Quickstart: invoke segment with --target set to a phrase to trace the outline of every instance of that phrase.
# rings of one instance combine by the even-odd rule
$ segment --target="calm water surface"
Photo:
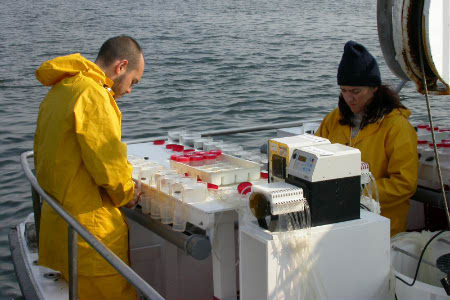
[[[31,1],[20,0],[9,3],[1,2],[0,63],[3,67],[0,80],[0,299],[11,299],[20,295],[10,255],[7,235],[10,227],[18,223],[31,212],[30,189],[20,170],[19,155],[31,148],[39,104],[48,90],[35,79],[34,70],[44,61],[57,56],[79,52],[89,59],[94,60],[99,47],[107,38],[120,34],[128,34],[140,41],[146,60],[146,72],[132,94],[120,99],[119,104],[123,114],[123,135],[126,140],[164,135],[169,129],[184,127],[196,130],[210,130],[261,125],[261,124],[320,118],[336,106],[338,90],[336,83],[336,72],[345,42],[352,39],[365,45],[378,60],[384,81],[394,85],[400,83],[391,74],[384,62],[378,43],[376,28],[376,1],[359,0],[323,1],[300,0],[260,1],[204,1],[182,0],[163,1],[139,0],[128,3],[120,1]],[[402,92],[406,99],[404,103],[412,110],[412,121],[426,120],[424,101],[410,82]],[[433,96],[433,109],[438,124],[449,126],[448,98]],[[245,134],[234,138],[248,148],[258,147],[275,131],[251,135]]]

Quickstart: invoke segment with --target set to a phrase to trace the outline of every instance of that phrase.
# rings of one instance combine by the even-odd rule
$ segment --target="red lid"
[[[438,126],[434,126],[434,131],[436,131],[440,128]],[[431,131],[431,126],[427,126],[427,131]]]
[[[176,159],[176,161],[181,163],[185,163],[190,161],[190,157],[184,156],[178,156]]]
[[[166,149],[173,149],[173,147],[177,144],[166,144]]]
[[[182,151],[184,152],[182,153],[186,154],[191,152],[195,152],[195,149],[186,149]]]
[[[184,150],[184,146],[182,145],[174,145],[172,149],[173,151],[178,152],[182,152]]]
[[[195,152],[187,152],[182,155],[186,156],[190,156],[189,157],[197,155]]]
[[[268,179],[268,172],[266,171],[261,171],[260,173],[260,177],[264,179]]]
[[[203,155],[203,158],[206,159],[216,159],[217,157],[217,155],[213,154],[211,154],[207,153]]]
[[[199,155],[193,155],[191,156],[190,157],[191,161],[201,161],[203,160],[203,156]]]
[[[440,131],[438,132],[450,132],[450,128],[442,128],[438,130]]]
[[[198,155],[204,155],[209,153],[205,151],[204,151],[196,151],[195,154]]]
[[[181,155],[174,154],[170,156],[170,160],[172,160],[176,161],[177,160],[175,159]]]
[[[418,144],[426,144],[429,142],[426,140],[418,140]]]
[[[214,184],[208,183],[207,184],[207,188],[210,189],[218,189],[219,187],[219,186]]]
[[[437,143],[436,145],[437,149],[439,147],[441,147],[445,144],[441,143]],[[429,147],[435,148],[433,146],[434,144],[433,143],[429,143]]]
[[[217,150],[213,150],[209,151],[209,154],[213,154],[218,155],[216,156],[222,155],[222,151],[218,149]]]
[[[156,145],[161,145],[165,144],[165,141],[163,140],[157,140],[153,141],[153,144]]]
[[[251,191],[251,189],[252,183],[248,182],[243,182],[239,184],[237,188],[240,195],[241,194],[246,194]]]
[[[446,148],[450,148],[450,143],[442,143],[442,145],[441,143],[442,147]]]
[[[417,128],[425,129],[430,125],[427,124],[418,124]]]

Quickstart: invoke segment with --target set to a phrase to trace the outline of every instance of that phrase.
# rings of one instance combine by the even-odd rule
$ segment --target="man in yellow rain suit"
[[[43,63],[36,71],[36,78],[45,86],[51,86],[50,90],[40,106],[34,143],[34,154],[36,174],[40,186],[58,201],[66,210],[128,265],[129,262],[128,226],[118,207],[124,206],[133,207],[138,200],[131,175],[132,167],[127,160],[127,147],[121,141],[121,113],[115,100],[127,93],[131,93],[132,86],[140,80],[144,70],[144,60],[141,47],[135,40],[127,36],[119,36],[107,40],[102,46],[94,63],[78,54],[59,57]],[[136,291],[121,275],[79,236],[78,240],[79,292],[79,299],[136,299]],[[39,248],[39,264],[61,272],[64,278],[68,280],[68,225],[45,201],[42,207]]]

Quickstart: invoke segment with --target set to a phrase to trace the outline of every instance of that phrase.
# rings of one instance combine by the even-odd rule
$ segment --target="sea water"
[[[57,56],[78,52],[93,61],[100,46],[107,38],[120,34],[129,34],[136,38],[142,46],[146,62],[144,75],[131,93],[118,101],[123,117],[122,127],[124,140],[161,136],[173,129],[184,129],[192,131],[206,131],[301,120],[320,119],[337,105],[338,87],[336,83],[336,72],[345,42],[354,40],[365,45],[378,61],[384,82],[396,85],[400,83],[390,72],[383,60],[376,29],[376,1],[359,0],[325,1],[302,0],[250,1],[139,0],[128,3],[121,1],[31,1],[20,0],[12,2],[4,1],[0,4],[2,13],[0,20],[0,61],[2,68],[0,77],[0,299],[17,297],[20,293],[12,265],[7,235],[12,226],[22,221],[32,210],[30,188],[21,171],[18,155],[32,149],[35,124],[39,105],[49,88],[41,85],[34,77],[34,71],[42,62]],[[416,93],[413,83],[408,83],[402,92],[405,105],[412,110],[412,121],[426,121],[423,96]],[[253,150],[275,135],[275,131],[269,131],[216,138],[244,146],[245,150]],[[448,97],[431,96],[432,108],[437,124],[448,128]]]

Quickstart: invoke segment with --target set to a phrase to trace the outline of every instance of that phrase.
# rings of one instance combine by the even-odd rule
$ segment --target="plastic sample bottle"
[[[214,154],[205,154],[203,157],[204,161],[204,165],[212,165],[216,163],[216,158],[218,157]]]
[[[194,167],[203,166],[204,164],[204,159],[202,155],[194,155],[190,156],[190,165]]]
[[[209,151],[209,154],[213,154],[216,155],[216,160],[218,161],[222,161],[224,160],[224,156],[222,155],[222,151],[218,149],[214,150]]]
[[[428,133],[427,130],[427,129],[429,125],[427,124],[421,123],[423,124],[418,124],[417,129],[417,134],[418,136],[423,135]]]
[[[186,133],[186,130],[174,129],[168,131],[168,135],[169,141],[175,143],[179,143],[180,139],[180,135]]]
[[[421,158],[424,150],[428,148],[428,141],[426,140],[418,140],[417,145],[418,143],[417,147],[418,151],[418,157],[420,161]]]
[[[187,164],[189,164],[190,160],[190,157],[188,156],[177,156],[175,160],[180,163]]]
[[[173,151],[176,152],[183,152],[184,148],[184,146],[182,145],[174,145],[172,148]]]

